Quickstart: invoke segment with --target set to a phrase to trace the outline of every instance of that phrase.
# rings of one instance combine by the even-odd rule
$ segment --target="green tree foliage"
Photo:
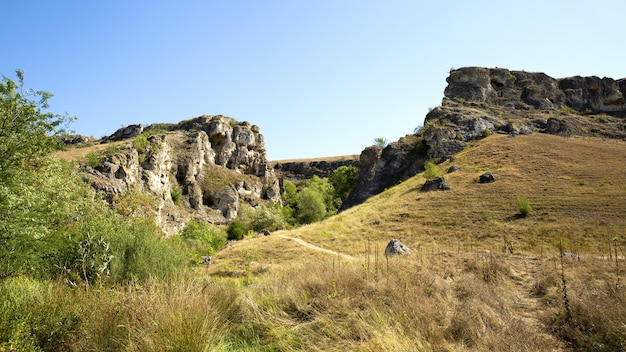
[[[296,185],[292,182],[288,180],[284,180],[283,185],[283,192],[282,196],[283,204],[290,207],[295,208],[297,207],[297,189]]]
[[[341,202],[345,201],[354,187],[358,178],[358,169],[352,165],[350,166],[341,166],[332,172],[331,181],[334,188],[335,195],[341,200]]]
[[[227,241],[227,233],[224,231],[208,223],[195,220],[191,220],[183,230],[180,236],[186,248],[191,261],[196,264],[200,263],[202,255],[212,255],[224,247]]]
[[[326,212],[322,219],[328,216],[336,214],[337,211],[341,204],[341,200],[337,197],[333,185],[329,182],[327,178],[321,178],[315,175],[313,177],[305,182],[305,190],[310,189],[315,191],[320,194],[323,200],[325,206]],[[301,199],[300,201],[300,209],[302,206]]]
[[[389,141],[385,138],[382,137],[378,137],[374,139],[374,145],[380,148],[383,148],[387,146],[388,142]]]
[[[308,187],[298,194],[299,202],[299,207],[296,213],[297,220],[301,223],[306,224],[315,222],[324,219],[327,214],[327,210],[324,198],[324,194],[317,189]]]
[[[62,162],[51,155],[57,144],[56,134],[60,133],[59,128],[67,119],[54,114],[44,113],[40,110],[48,108],[47,100],[53,95],[44,92],[26,91],[22,88],[23,75],[18,71],[19,84],[5,77],[0,87],[0,190],[0,278],[23,276],[45,279],[61,278],[70,283],[114,283],[138,280],[152,276],[164,277],[177,271],[185,261],[181,251],[162,237],[154,222],[137,217],[126,217],[111,209],[97,197],[94,191],[75,174],[72,166]]]
[[[64,133],[62,127],[73,119],[73,117],[44,112],[49,106],[48,100],[53,96],[50,92],[23,89],[24,77],[23,72],[18,70],[16,74],[18,78],[17,82],[4,76],[0,85],[0,180],[7,182],[7,176],[13,176],[22,169],[36,166],[41,157],[59,147],[58,139],[48,137]]]

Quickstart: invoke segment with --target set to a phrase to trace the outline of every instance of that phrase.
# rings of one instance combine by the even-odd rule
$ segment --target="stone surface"
[[[402,255],[410,253],[410,249],[399,241],[398,239],[392,239],[388,244],[385,249],[385,256],[390,257],[388,256]]]
[[[333,171],[342,166],[354,166],[358,168],[359,164],[358,158],[352,158],[354,159],[347,158],[340,160],[333,160],[329,161],[321,160],[317,160],[309,161],[305,160],[299,161],[278,161],[271,163],[274,171],[277,177],[294,182],[310,179],[314,176],[317,176],[323,178],[332,176]]]
[[[491,183],[495,182],[495,177],[489,172],[488,172],[479,176],[479,183]]]
[[[413,135],[406,136],[382,150],[369,147],[362,152],[359,161],[359,177],[355,188],[341,208],[345,209],[361,203],[370,197],[422,171],[424,162],[430,159],[437,161],[451,160],[455,154],[465,149],[472,142],[499,133],[515,136],[536,133],[549,133],[564,136],[592,135],[626,140],[626,79],[618,79],[579,76],[555,79],[543,73],[535,73],[497,68],[467,67],[450,71],[442,105],[434,108],[426,115],[423,127]]]
[[[449,190],[452,188],[451,187],[446,181],[443,177],[438,177],[436,178],[427,180],[423,185],[420,190],[422,192],[427,192],[441,190]]]
[[[100,165],[93,167],[83,166],[84,179],[96,189],[104,192],[110,201],[117,195],[132,191],[145,192],[157,198],[158,204],[155,210],[156,221],[166,234],[178,233],[189,220],[194,218],[215,223],[227,223],[236,217],[242,201],[254,206],[266,201],[281,203],[279,183],[267,161],[263,138],[258,127],[222,116],[202,116],[174,125],[160,126],[158,131],[153,128],[153,134],[147,138],[149,145],[140,152],[130,140],[117,146],[110,154],[103,157]],[[172,195],[180,194],[176,205]],[[130,135],[125,131],[116,136]]]
[[[117,141],[135,137],[142,133],[144,128],[142,124],[133,124],[119,129],[111,135],[107,137],[103,138],[103,141]]]

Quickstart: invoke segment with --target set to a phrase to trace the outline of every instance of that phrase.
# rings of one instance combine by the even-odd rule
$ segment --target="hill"
[[[533,134],[513,138],[503,135],[495,135],[470,143],[466,149],[437,167],[452,187],[449,191],[420,192],[425,179],[421,174],[325,221],[300,228],[237,242],[217,254],[208,272],[212,277],[249,283],[241,289],[254,301],[253,319],[270,335],[264,337],[280,349],[290,346],[323,350],[472,350],[545,351],[595,348],[609,350],[626,341],[619,327],[620,314],[626,312],[625,294],[619,283],[623,280],[626,191],[624,186],[626,142],[610,139]],[[396,237],[412,250],[408,256],[385,259],[382,253],[387,242]],[[522,218],[515,203],[519,196],[528,197],[533,213]],[[478,176],[487,171],[494,175],[496,182],[483,184],[477,182]],[[561,252],[573,253],[576,260],[561,258]],[[444,174],[451,165],[459,166],[459,172]]]
[[[540,73],[471,67],[451,71],[442,105],[430,110],[421,129],[384,147],[366,147],[358,159],[359,179],[343,211],[320,222],[233,241],[212,257],[212,263],[171,281],[140,282],[125,289],[86,291],[82,304],[89,307],[89,336],[104,336],[103,341],[132,350],[165,346],[198,346],[197,350],[347,351],[626,351],[626,293],[624,287],[626,208],[625,80],[573,77],[557,80]],[[190,134],[198,138],[198,128],[182,133],[164,125],[166,132],[148,136],[153,153],[190,144]],[[292,163],[307,173],[328,171],[313,168],[326,160],[268,162],[261,158],[264,174]],[[398,238],[411,252],[400,256],[384,257],[385,245]],[[422,191],[424,184],[439,175],[448,186],[446,190]],[[220,168],[224,185],[240,176]],[[219,116],[214,124],[234,127],[234,122]],[[494,176],[494,183],[478,182],[485,172]],[[157,162],[141,163],[143,170],[157,169]],[[228,139],[216,138],[209,144],[219,146]],[[120,142],[139,150],[133,140]],[[170,175],[172,168],[158,174]]]

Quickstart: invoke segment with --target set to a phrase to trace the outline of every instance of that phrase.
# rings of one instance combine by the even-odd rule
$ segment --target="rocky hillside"
[[[274,170],[277,177],[282,180],[285,179],[295,183],[312,178],[314,176],[325,178],[331,176],[334,170],[342,166],[353,166],[358,167],[359,161],[357,156],[340,156],[335,157],[308,159],[272,161],[270,165]]]
[[[542,73],[533,73],[496,68],[467,67],[451,71],[447,79],[448,85],[445,90],[442,105],[431,110],[426,116],[424,126],[415,134],[406,136],[382,149],[368,146],[362,153],[359,162],[359,179],[356,187],[344,205],[344,209],[362,202],[370,197],[423,171],[424,162],[428,160],[444,161],[465,148],[471,141],[483,138],[494,133],[501,133],[513,136],[520,134],[545,133],[563,136],[597,136],[609,138],[626,139],[626,79],[615,80],[610,78],[586,77],[573,77],[554,79]]]
[[[281,202],[279,183],[272,169],[268,165],[263,137],[258,126],[221,116],[201,116],[175,124],[161,124],[148,126],[134,125],[122,128],[103,140],[98,151],[88,154],[81,169],[85,179],[96,189],[105,193],[108,200],[114,203],[117,196],[135,191],[146,193],[157,199],[155,213],[157,221],[166,234],[177,233],[192,217],[219,224],[228,222],[236,217],[241,201],[254,205],[267,201]]]

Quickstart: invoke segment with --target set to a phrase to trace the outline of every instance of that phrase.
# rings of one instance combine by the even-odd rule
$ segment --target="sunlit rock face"
[[[202,116],[175,124],[161,124],[139,129],[135,127],[121,129],[104,140],[120,143],[101,159],[100,165],[83,166],[84,178],[95,188],[105,193],[107,199],[112,202],[116,196],[135,191],[146,193],[157,199],[154,211],[156,220],[166,234],[178,233],[188,221],[194,218],[218,223],[227,223],[236,217],[242,201],[255,206],[265,201],[281,203],[279,183],[267,161],[264,140],[258,126],[221,116]],[[119,141],[118,136],[132,135],[132,139]],[[145,138],[144,144],[140,145],[137,138]]]

